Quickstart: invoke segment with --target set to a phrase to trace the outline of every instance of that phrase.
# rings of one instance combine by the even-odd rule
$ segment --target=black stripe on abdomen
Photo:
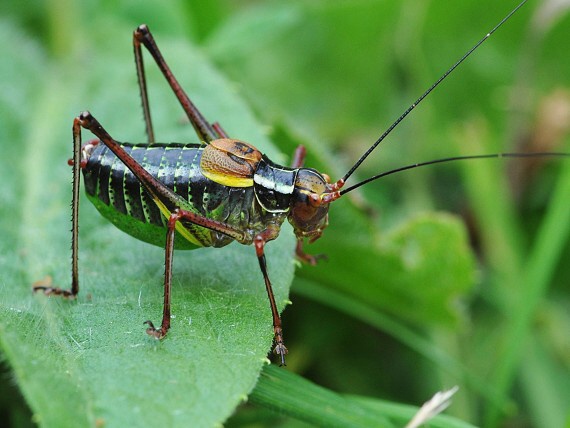
[[[134,176],[131,171],[127,169],[125,173],[124,185],[125,199],[129,215],[138,220],[143,222],[147,222],[147,218],[143,206],[143,202],[141,192],[141,186],[139,181]],[[138,162],[140,163],[144,155],[144,149],[137,147],[133,147],[129,152],[132,157]]]
[[[101,144],[92,153],[83,172],[85,179],[86,193],[96,197],[104,203],[111,206],[118,212],[131,216],[139,221],[160,226],[165,226],[165,220],[158,207],[150,195],[130,170],[105,146]],[[123,142],[122,147],[131,157],[154,177],[176,192],[182,199],[196,204],[202,212],[202,206],[204,192],[203,183],[189,184],[197,176],[204,179],[199,170],[199,164],[201,151],[198,146],[177,144],[134,145]]]

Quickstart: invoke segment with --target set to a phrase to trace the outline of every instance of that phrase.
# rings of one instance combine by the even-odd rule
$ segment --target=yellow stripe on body
[[[193,236],[189,230],[185,228],[181,222],[176,222],[175,228],[186,240],[197,246],[202,247],[205,245],[199,241]],[[160,200],[153,198],[154,202],[156,203],[160,210],[163,215],[168,219],[169,219],[172,214]]]
[[[217,174],[210,171],[206,171],[202,168],[202,174],[207,178],[217,183],[230,187],[253,187],[253,177],[239,177],[233,176],[226,174]]]

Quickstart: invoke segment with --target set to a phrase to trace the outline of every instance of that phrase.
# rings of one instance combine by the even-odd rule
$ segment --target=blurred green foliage
[[[28,292],[30,282],[50,273],[60,283],[67,279],[69,172],[64,160],[71,154],[70,124],[77,112],[89,108],[118,140],[145,141],[131,49],[131,32],[139,23],[147,22],[184,87],[211,121],[219,120],[230,135],[260,145],[261,132],[243,124],[241,109],[219,100],[232,95],[249,104],[279,150],[268,148],[271,158],[285,165],[297,144],[308,146],[307,164],[338,178],[417,97],[516,4],[486,1],[449,2],[368,0],[344,1],[249,1],[171,2],[37,0],[0,3],[0,29],[3,36],[0,91],[1,191],[0,349],[8,366],[15,368],[15,381],[37,418],[49,406],[60,407],[76,387],[83,407],[72,410],[89,421],[113,413],[88,397],[109,392],[91,384],[56,387],[49,382],[88,379],[89,369],[77,364],[78,377],[62,373],[57,377],[30,356],[42,355],[32,332],[48,322]],[[293,305],[284,312],[285,336],[289,351],[287,382],[266,369],[248,405],[239,407],[227,426],[301,426],[299,420],[328,425],[322,400],[358,413],[370,397],[418,405],[438,390],[455,385],[461,386],[448,413],[474,425],[560,426],[569,421],[570,305],[570,168],[567,160],[535,160],[459,162],[405,172],[369,185],[332,205],[329,225],[322,239],[305,250],[328,255],[319,265],[298,267],[291,294]],[[567,54],[570,22],[564,2],[530,2],[415,110],[358,170],[354,180],[404,165],[449,156],[510,151],[570,151],[570,60]],[[115,283],[114,266],[131,265],[130,277],[148,287],[160,307],[162,252],[123,238],[84,204],[81,273],[92,282]],[[160,140],[195,141],[191,130],[178,120],[183,115],[149,59],[150,98]],[[208,266],[216,256],[176,255],[179,301],[185,318],[197,310],[187,289],[223,287],[224,281],[191,283],[185,263]],[[103,323],[115,308],[97,318],[97,300],[103,291],[92,286],[94,302],[81,319]],[[122,408],[149,406],[164,385],[154,385],[145,391],[149,402],[140,402],[134,393]],[[179,354],[179,365],[192,361],[192,350],[170,338],[167,346]],[[142,340],[138,311],[132,319],[111,319]],[[207,318],[223,331],[228,322],[223,305],[216,305]],[[236,265],[255,264],[251,249],[235,247]],[[15,426],[25,419],[8,399],[0,402]],[[127,306],[140,289],[118,286],[117,299]],[[279,396],[296,398],[297,391],[307,390],[305,402],[272,400],[267,385]],[[73,348],[73,336],[57,331],[51,333],[63,348]],[[214,403],[203,412],[220,412],[220,423],[234,408]],[[361,424],[378,413],[393,423],[402,422],[384,409],[362,416]],[[110,359],[119,347],[113,340],[100,343]],[[25,319],[11,323],[15,309],[33,312]],[[212,84],[209,69],[233,83]],[[48,159],[38,155],[45,140],[51,141]],[[231,293],[232,312],[245,302]],[[30,189],[41,189],[41,199],[30,198]],[[25,325],[26,334],[16,335],[12,327]],[[286,290],[287,275],[275,274]],[[71,311],[56,303],[56,313]],[[81,362],[81,352],[66,357]],[[22,355],[9,354],[8,349],[21,349]],[[57,356],[50,355],[43,364],[53,363]],[[136,360],[138,347],[128,355]]]

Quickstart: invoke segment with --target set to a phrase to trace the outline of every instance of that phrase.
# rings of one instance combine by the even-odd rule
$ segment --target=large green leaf
[[[4,24],[0,29],[8,60],[2,62],[2,161],[0,184],[3,196],[1,229],[0,346],[38,422],[45,426],[91,426],[102,423],[108,426],[210,426],[223,422],[254,386],[272,343],[271,313],[253,249],[234,244],[220,250],[211,249],[175,253],[172,330],[161,342],[145,335],[143,320],[161,321],[163,250],[139,242],[108,225],[82,197],[80,222],[80,268],[81,292],[76,302],[31,294],[31,284],[49,274],[60,287],[69,285],[69,229],[70,171],[65,162],[71,153],[71,120],[80,111],[87,106],[118,140],[136,141],[144,139],[130,43],[131,28],[117,27],[104,35],[108,42],[101,47],[84,42],[83,49],[66,64],[49,62],[19,29]],[[181,80],[209,116],[220,121],[229,133],[236,133],[275,155],[247,108],[205,58],[187,44],[173,44],[157,37],[175,72],[191,69]],[[184,116],[157,73],[151,73],[151,97],[158,139],[195,141],[191,127],[178,119]],[[267,247],[268,262],[279,308],[284,308],[294,268],[293,256],[294,240],[288,227],[279,239]]]

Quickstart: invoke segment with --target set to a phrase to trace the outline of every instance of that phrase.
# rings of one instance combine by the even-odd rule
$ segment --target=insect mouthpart
[[[313,169],[307,168],[300,168],[297,175],[288,218],[294,229],[297,238],[308,238],[312,242],[319,238],[328,224],[328,219],[329,201],[325,198],[331,194],[331,186],[327,177]]]

